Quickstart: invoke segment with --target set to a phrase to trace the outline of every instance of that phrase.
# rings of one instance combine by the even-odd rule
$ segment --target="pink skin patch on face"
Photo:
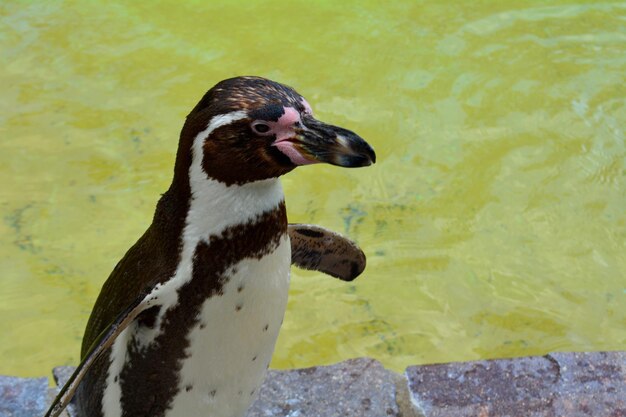
[[[294,125],[301,120],[299,112],[295,109],[291,107],[284,107],[284,114],[279,118],[277,122],[270,124],[271,129],[276,136],[276,143],[289,138],[293,138],[295,135],[294,129]]]
[[[291,107],[284,107],[284,114],[279,118],[277,122],[267,122],[271,129],[266,133],[275,135],[276,139],[272,145],[275,146],[283,153],[296,165],[305,165],[317,163],[317,161],[306,159],[301,152],[296,149],[295,144],[290,140],[295,140],[296,134],[294,130],[295,125],[301,121],[300,113],[295,109]],[[305,103],[307,107],[309,103]]]

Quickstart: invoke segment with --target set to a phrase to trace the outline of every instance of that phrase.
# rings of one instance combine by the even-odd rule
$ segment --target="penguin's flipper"
[[[107,348],[111,347],[115,340],[141,312],[150,307],[150,297],[146,297],[146,293],[143,293],[127,308],[106,328],[101,333],[92,345],[75,371],[68,380],[52,403],[44,417],[58,417],[72,400],[75,392],[84,376],[95,361]]]
[[[352,281],[364,271],[366,263],[366,258],[363,252],[354,242],[339,234],[319,226],[307,224],[288,224],[288,231],[291,242],[292,256],[292,264],[304,269],[320,271],[345,281]]]

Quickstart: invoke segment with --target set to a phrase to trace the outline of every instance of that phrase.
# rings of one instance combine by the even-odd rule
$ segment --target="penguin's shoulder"
[[[85,331],[81,353],[82,359],[96,339],[110,324],[114,322],[118,314],[134,303],[142,294],[150,292],[155,285],[165,282],[173,276],[179,261],[179,257],[181,249],[180,241],[185,222],[185,217],[188,206],[179,202],[186,200],[178,198],[168,191],[163,195],[159,201],[152,224],[130,249],[125,254],[112,271],[103,286],[94,306]]]
[[[175,269],[175,265],[168,266],[163,264],[166,259],[158,255],[159,250],[151,246],[151,238],[148,231],[126,253],[113,270],[103,286],[95,304],[86,327],[81,352],[83,360],[91,346],[102,332],[115,321],[117,315],[131,305],[135,303],[137,299],[149,292],[152,287],[168,278],[172,273],[171,271]]]

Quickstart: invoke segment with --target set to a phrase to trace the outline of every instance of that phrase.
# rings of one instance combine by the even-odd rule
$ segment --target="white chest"
[[[208,299],[202,307],[199,323],[189,334],[190,346],[180,372],[179,390],[166,417],[192,417],[196,416],[233,417],[243,416],[251,403],[255,399],[272,355],[287,304],[291,255],[289,238],[285,236],[276,250],[260,259],[245,259],[229,269],[226,275],[230,278],[223,288],[223,294]]]

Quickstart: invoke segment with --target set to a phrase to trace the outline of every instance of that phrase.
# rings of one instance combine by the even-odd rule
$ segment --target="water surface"
[[[233,75],[258,74],[292,85],[308,99],[321,119],[354,129],[375,146],[380,161],[370,169],[348,170],[327,166],[301,167],[284,179],[290,221],[318,223],[356,239],[368,254],[368,268],[362,277],[349,285],[319,274],[294,271],[288,311],[272,366],[281,368],[329,363],[356,356],[373,356],[397,371],[410,364],[541,354],[554,350],[622,350],[626,343],[626,81],[626,6],[625,2],[505,1],[425,1],[396,1],[382,6],[377,1],[319,2],[304,1],[284,2],[178,1],[136,2],[4,1],[0,7],[0,305],[0,374],[45,375],[53,365],[76,364],[83,330],[97,293],[112,267],[149,224],[156,200],[169,184],[179,130],[187,113],[213,83]]]

